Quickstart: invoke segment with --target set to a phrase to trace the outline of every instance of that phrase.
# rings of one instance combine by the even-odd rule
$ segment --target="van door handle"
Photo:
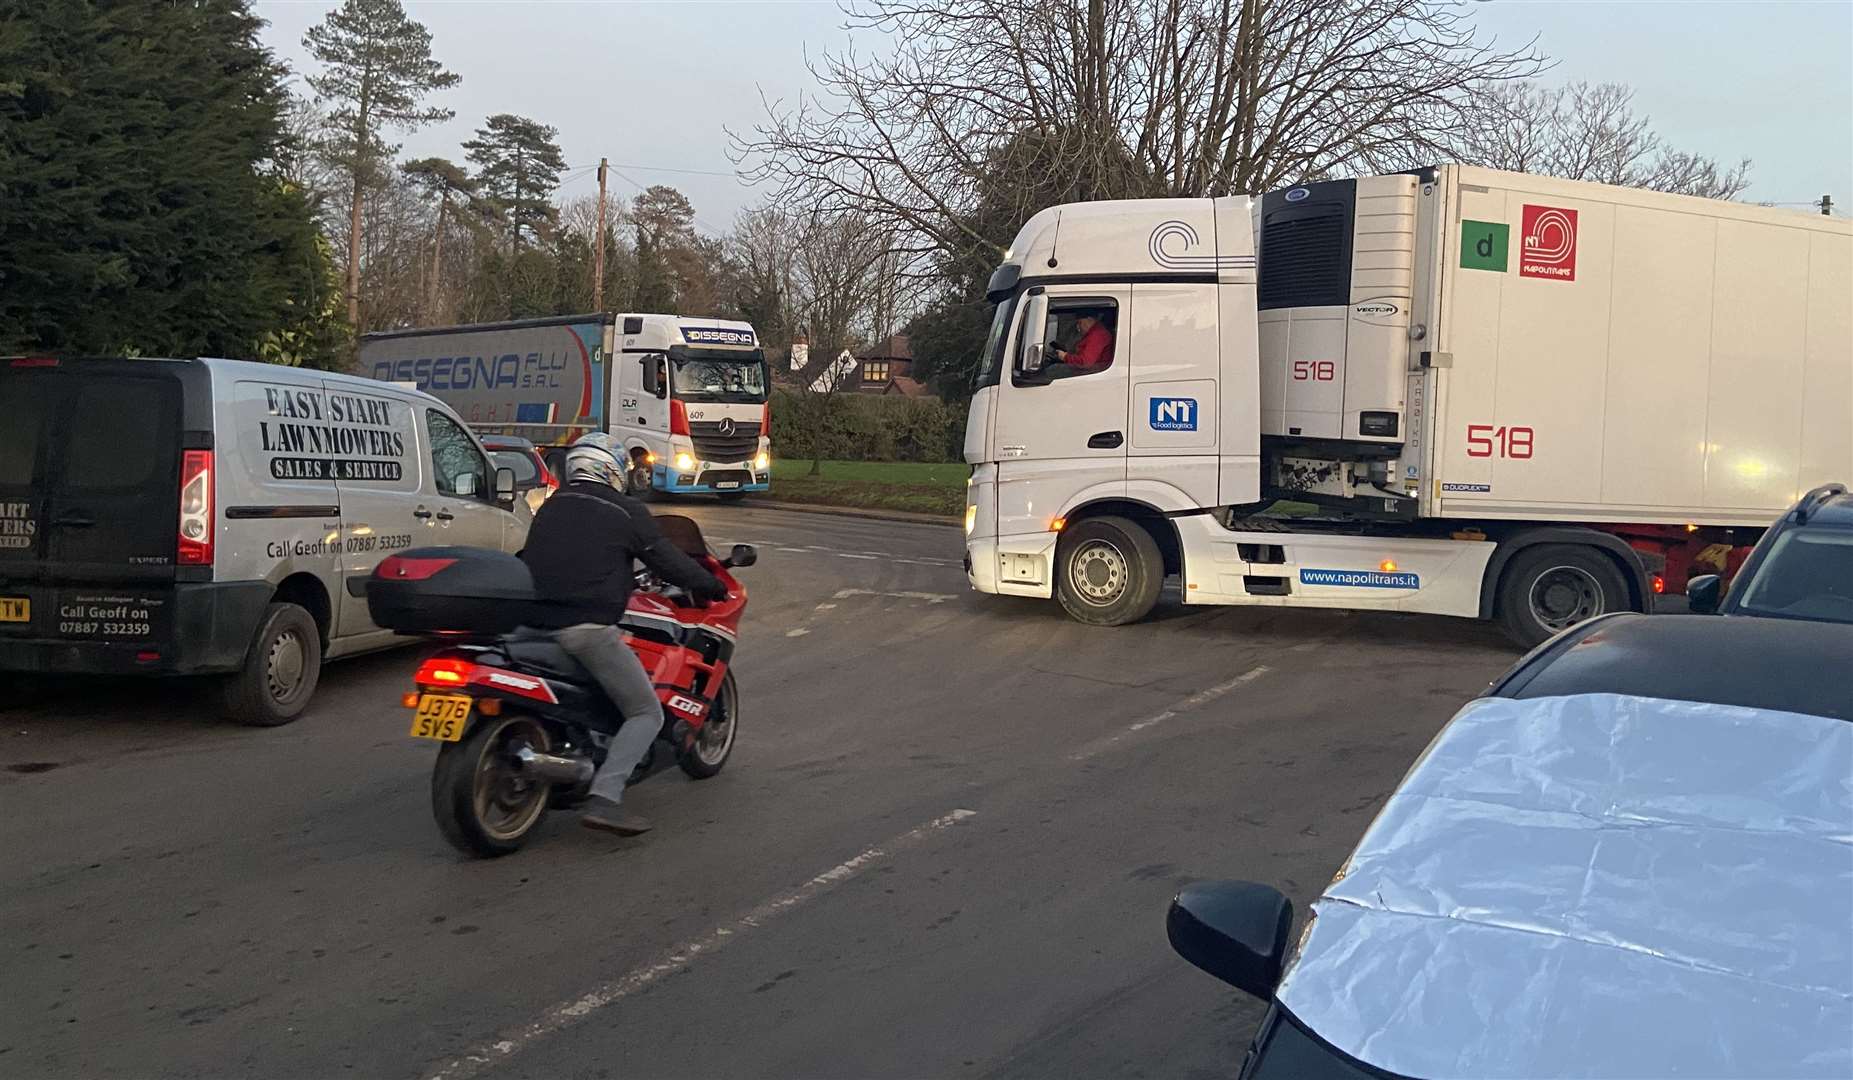
[[[435,516],[438,521],[451,521],[455,519],[455,515],[445,509],[439,509]]]
[[[413,517],[421,519],[430,519],[432,515],[431,511],[421,506],[413,510]]]
[[[1088,448],[1111,449],[1121,446],[1124,440],[1123,434],[1119,431],[1109,431],[1095,434],[1089,438],[1087,444]]]

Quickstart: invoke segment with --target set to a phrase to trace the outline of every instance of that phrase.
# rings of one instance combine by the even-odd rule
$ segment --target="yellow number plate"
[[[0,597],[0,622],[30,622],[30,598]]]
[[[463,695],[422,694],[416,709],[410,733],[414,737],[454,742],[462,738],[473,704],[473,698]]]

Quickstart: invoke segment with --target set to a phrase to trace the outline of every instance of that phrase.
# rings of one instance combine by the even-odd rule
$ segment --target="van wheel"
[[[291,722],[304,710],[318,682],[322,654],[319,628],[307,609],[292,603],[271,603],[254,638],[242,669],[226,677],[220,688],[222,714],[228,719],[254,726],[273,727]]]
[[[1566,544],[1545,544],[1524,550],[1514,558],[1502,576],[1498,600],[1500,622],[1507,635],[1523,648],[1533,648],[1561,631],[1600,615],[1631,609],[1629,589],[1620,569],[1605,555],[1588,547]]]
[[[1127,518],[1105,516],[1083,520],[1065,530],[1058,541],[1055,560],[1055,592],[1066,612],[1077,621],[1097,625],[1118,626],[1144,619],[1156,604],[1163,581],[1163,559],[1155,541],[1145,529]]]

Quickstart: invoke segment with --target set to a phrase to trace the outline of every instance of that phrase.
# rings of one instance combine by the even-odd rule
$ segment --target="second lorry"
[[[590,314],[508,322],[406,330],[365,335],[360,348],[361,370],[381,381],[411,383],[449,403],[480,433],[519,436],[533,441],[556,471],[564,447],[587,432],[608,432],[624,447],[631,494],[714,494],[729,500],[770,489],[768,367],[754,328],[745,322],[654,314]]]
[[[1853,222],[1685,196],[1445,165],[1419,172],[1308,184],[1259,197],[1098,202],[1049,207],[1026,222],[989,284],[995,314],[968,420],[967,572],[979,591],[1057,598],[1076,619],[1110,625],[1143,618],[1172,574],[1186,603],[1390,609],[1496,619],[1524,645],[1607,610],[1651,610],[1657,592],[1682,592],[1693,562],[1742,547],[1803,491],[1853,472]],[[1102,326],[1113,336],[1108,363],[1069,364],[1078,339]]]

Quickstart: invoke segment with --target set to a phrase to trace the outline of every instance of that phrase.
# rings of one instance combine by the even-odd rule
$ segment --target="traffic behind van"
[[[285,723],[299,715],[313,693],[321,662],[394,643],[395,637],[371,623],[364,597],[350,592],[386,554],[414,546],[451,543],[515,552],[525,540],[526,519],[513,513],[513,475],[493,468],[477,440],[451,410],[426,394],[359,378],[233,360],[0,359],[0,620],[0,672],[217,675],[226,714],[259,726]]]

